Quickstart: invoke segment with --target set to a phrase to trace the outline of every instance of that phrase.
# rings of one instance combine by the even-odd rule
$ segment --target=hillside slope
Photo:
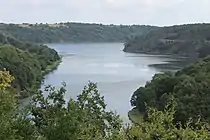
[[[28,96],[29,90],[37,89],[37,87],[41,82],[44,75],[48,70],[47,70],[50,65],[53,65],[59,61],[60,61],[60,58],[58,54],[55,50],[51,49],[46,46],[42,45],[37,45],[20,41],[12,37],[4,35],[5,34],[0,34],[0,70],[6,69],[11,72],[11,73],[15,78],[14,82],[12,83],[13,87],[14,87],[19,90],[21,94],[21,98],[24,97]]]
[[[209,55],[210,51],[209,50],[210,44],[210,33],[209,35],[210,29],[210,24],[191,24],[189,25],[184,25],[165,27],[160,28],[157,30],[152,31],[147,34],[139,36],[137,36],[129,40],[125,43],[125,46],[124,51],[127,52],[144,52],[158,54],[171,54],[188,55],[186,56],[192,55],[194,56],[198,54],[206,56],[206,54],[201,54],[201,52],[206,53],[207,50]],[[205,50],[206,51],[201,51],[201,50]]]
[[[157,27],[152,26],[136,25],[131,26],[117,25],[108,25],[96,24],[74,23],[58,23],[56,24],[19,24],[21,25],[13,24],[0,24],[0,32],[2,32],[23,41],[27,41],[37,43],[48,43],[69,42],[123,42],[127,39],[132,36],[139,35],[147,33],[152,30],[159,28]]]

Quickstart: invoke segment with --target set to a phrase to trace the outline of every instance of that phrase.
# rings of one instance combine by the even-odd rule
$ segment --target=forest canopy
[[[15,79],[12,83],[13,87],[14,87],[19,91],[21,95],[20,96],[21,98],[26,97],[33,92],[30,90],[36,89],[40,84],[45,73],[46,73],[49,66],[59,62],[60,61],[60,57],[56,51],[47,47],[48,46],[41,45],[37,45],[20,41],[14,38],[0,33],[0,70],[6,69],[11,72],[11,73],[15,78]]]

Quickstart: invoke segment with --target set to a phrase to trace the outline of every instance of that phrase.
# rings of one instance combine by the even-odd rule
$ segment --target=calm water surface
[[[63,80],[67,83],[67,93],[65,97],[67,101],[70,97],[74,98],[78,95],[86,84],[90,81],[97,82],[100,92],[105,98],[107,104],[107,108],[118,112],[124,120],[128,120],[127,113],[131,107],[129,102],[133,92],[139,87],[144,85],[146,81],[151,80],[152,76],[156,73],[161,71],[148,66],[152,64],[157,64],[166,63],[166,61],[170,61],[169,58],[148,55],[142,54],[135,54],[125,53],[122,51],[123,47],[123,43],[101,43],[99,44],[95,43],[93,44],[47,44],[52,48],[58,51],[63,56],[63,61],[57,70],[48,75],[45,80],[44,85],[53,84],[51,85],[59,86]]]

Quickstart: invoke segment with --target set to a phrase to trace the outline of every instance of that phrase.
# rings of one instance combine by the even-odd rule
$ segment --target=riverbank
[[[50,65],[49,64],[43,72],[42,70],[43,77],[53,71],[59,66],[62,61],[62,56],[60,59],[54,62]]]
[[[172,60],[168,60],[163,63],[157,64],[152,64],[148,65],[148,66],[159,70],[164,72],[167,71],[176,71],[190,64],[191,63],[192,63],[199,59],[198,55],[196,54],[185,55],[183,54],[164,53],[155,52],[139,51],[134,51],[136,52],[131,51],[127,51],[123,50],[125,53],[140,54],[144,54],[151,55],[151,57],[153,57],[168,58]]]
[[[138,124],[142,122],[143,120],[143,115],[135,108],[134,108],[128,112],[128,117],[131,122],[135,124]]]
[[[158,71],[165,72],[169,71],[174,72],[175,72],[181,69],[194,62],[199,59],[196,57],[186,57],[178,55],[161,54],[153,53],[144,53],[140,52],[142,53],[133,53],[136,54],[144,54],[153,55],[150,57],[157,57],[172,58],[172,60],[168,60],[164,62],[166,63],[155,64],[151,64],[147,66],[150,67],[157,69]],[[129,111],[128,112],[128,117],[131,122],[135,124],[138,124],[142,122],[143,121],[143,117],[144,115],[139,112],[136,108],[134,108]]]
[[[39,89],[43,81],[45,76],[49,74],[51,73],[49,72],[52,72],[57,69],[57,68],[60,64],[62,61],[62,56],[61,59],[56,61],[50,65],[48,65],[45,71],[42,71],[43,77],[42,82],[41,80],[37,86],[34,86],[34,88],[32,88],[29,90],[27,95],[29,96],[19,97],[18,103],[20,105],[18,106],[19,110],[21,110],[28,105],[29,105],[30,102],[34,93]]]
[[[199,59],[196,58],[175,58],[175,60],[166,61],[165,63],[159,64],[154,64],[148,65],[148,66],[159,70],[164,72],[168,71],[172,71],[177,72],[175,71],[179,70],[188,65],[191,63],[195,62],[195,61]]]
[[[198,54],[193,53],[189,54],[183,53],[176,53],[178,54],[174,53],[164,53],[158,52],[144,51],[132,51],[126,50],[124,47],[123,51],[126,53],[129,53],[142,54],[154,55],[159,56],[165,56],[165,57],[169,56],[171,58],[198,58]]]
[[[36,82],[38,83],[29,89],[22,91],[18,92],[20,93],[18,99],[19,97],[20,103],[21,101],[22,100],[28,98],[33,95],[33,94],[37,92],[37,91],[41,86],[44,80],[44,77],[50,73],[51,72],[57,69],[57,68],[60,64],[62,61],[62,56],[61,59],[58,60],[49,65],[48,65],[44,71],[42,71],[42,79],[39,81]]]

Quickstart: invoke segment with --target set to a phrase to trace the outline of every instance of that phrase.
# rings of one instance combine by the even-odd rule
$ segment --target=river
[[[156,73],[158,73],[162,71],[148,66],[154,64],[161,64],[165,63],[171,59],[169,58],[159,56],[155,56],[144,54],[137,54],[127,53],[123,52],[123,43],[85,43],[83,44],[48,44],[49,47],[53,48],[59,52],[59,54],[63,56],[62,62],[56,70],[45,77],[44,85],[49,85],[49,84],[57,86],[61,85],[61,81],[65,81],[67,85],[67,93],[64,99],[75,98],[79,94],[88,81],[97,82],[101,95],[105,97],[105,100],[107,104],[107,109],[115,111],[120,115],[122,119],[126,121],[128,120],[127,113],[131,109],[130,102],[130,98],[135,90],[139,87],[144,85],[146,81],[151,80],[152,76]]]

